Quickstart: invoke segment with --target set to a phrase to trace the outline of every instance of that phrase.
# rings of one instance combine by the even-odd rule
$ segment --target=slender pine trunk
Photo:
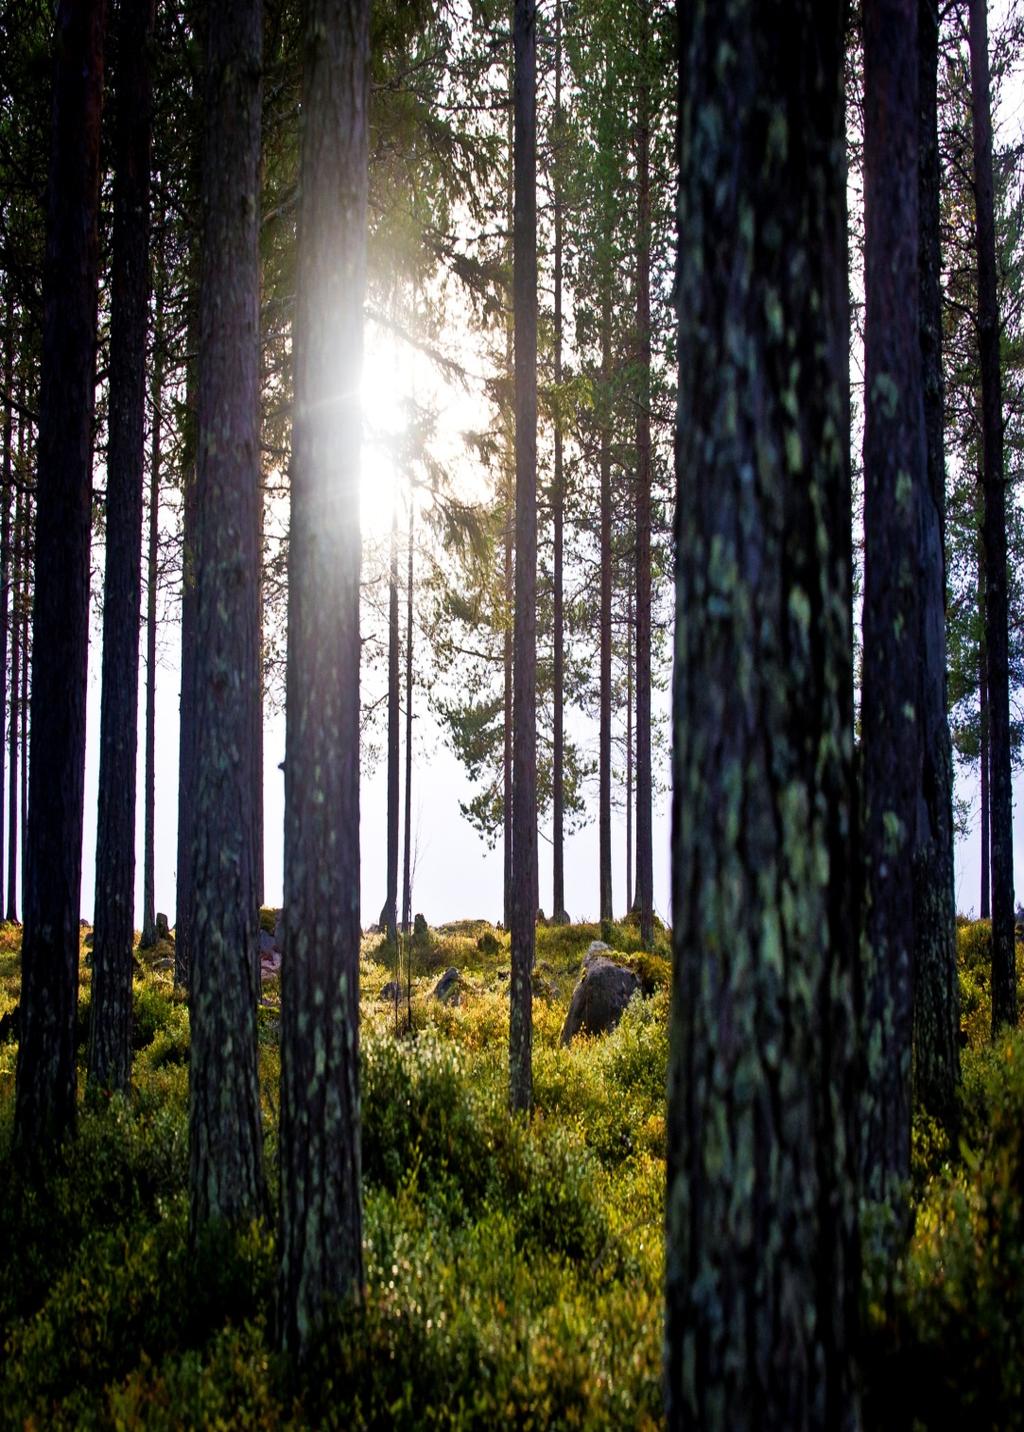
[[[652,521],[651,501],[652,459],[650,415],[651,370],[650,270],[651,244],[650,96],[646,68],[649,64],[649,0],[639,0],[640,31],[638,60],[640,68],[636,149],[638,205],[636,263],[637,422],[636,431],[636,783],[637,899],[639,907],[641,941],[646,949],[653,945],[653,861],[651,735],[651,557]]]
[[[16,495],[12,558],[13,580],[13,596],[11,616],[11,695],[8,732],[9,768],[6,920],[17,923],[19,906],[18,867],[19,839],[20,752],[21,736],[21,679],[20,664],[23,653],[22,631],[23,601],[24,528],[23,507],[25,500],[20,491]],[[25,419],[19,419],[18,447],[18,474],[23,473]]]
[[[146,686],[145,760],[144,779],[144,842],[143,921],[140,944],[144,948],[152,948],[157,941],[155,891],[155,799],[157,606],[160,479],[162,458],[162,418],[164,353],[163,346],[164,272],[161,252],[158,258],[156,277],[151,405],[152,416],[147,553]],[[162,223],[162,210],[157,221],[158,230]]]
[[[386,898],[380,922],[389,943],[397,947],[397,917],[399,854],[400,693],[399,670],[400,655],[398,573],[398,515],[397,500],[393,503],[390,548],[389,585],[388,711],[387,830],[387,879]]]
[[[956,957],[952,803],[953,773],[951,742],[946,710],[945,499],[940,212],[940,176],[937,127],[938,16],[934,0],[917,0],[919,101],[918,115],[919,271],[919,320],[927,459],[927,484],[921,495],[920,561],[922,626],[919,655],[920,705],[923,755],[914,860],[915,979],[914,984],[914,1090],[919,1103],[951,1132],[955,1130],[959,1079],[959,990]]]
[[[563,211],[561,191],[561,147],[563,135],[562,94],[562,0],[555,0],[555,91],[552,142],[552,178],[554,221],[554,379],[556,394],[554,433],[553,522],[553,767],[552,775],[553,821],[552,841],[553,879],[552,917],[555,922],[566,921],[564,886],[564,582],[563,563],[565,498],[560,386],[562,382],[563,296]]]
[[[979,823],[980,845],[980,901],[979,918],[991,919],[990,842],[990,784],[989,779],[990,763],[988,705],[987,652],[983,639],[979,647],[979,717],[980,731],[979,754],[980,778],[980,808]]]
[[[105,0],[62,0],[56,12],[52,144],[48,193],[37,477],[36,578],[33,606],[35,669],[32,682],[32,788],[26,856],[25,925],[22,946],[21,1033],[17,1064],[14,1146],[30,1157],[60,1143],[75,1127],[76,1109],[75,1023],[77,1018],[82,829],[83,822],[95,350],[99,253],[97,230]]]
[[[16,339],[13,297],[8,292],[5,308],[4,399],[2,451],[2,484],[0,488],[0,876],[4,869],[3,801],[6,747],[4,741],[8,710],[8,657],[10,622],[11,562],[11,521],[13,454],[13,359]]]
[[[513,803],[510,1028],[510,1104],[514,1110],[529,1111],[532,1105],[532,974],[535,952],[538,882],[536,774],[536,584],[537,562],[536,468],[537,387],[536,66],[536,0],[514,0],[514,162],[513,297],[515,349],[515,462],[516,484],[515,599],[515,674],[513,712]]]
[[[1017,1012],[1013,887],[1012,797],[1009,701],[1007,547],[1003,423],[1000,359],[1000,319],[998,302],[986,0],[970,0],[969,9],[977,269],[978,273],[978,321],[984,464],[984,513],[982,539],[985,557],[985,631],[987,658],[992,906],[992,1035],[1004,1024],[1015,1025]]]
[[[611,433],[612,411],[611,382],[611,317],[610,274],[606,279],[601,301],[601,387],[599,465],[600,499],[599,738],[599,803],[598,822],[599,844],[599,916],[602,923],[614,919],[611,832],[611,724],[612,568]]]
[[[402,928],[404,933],[410,933],[412,920],[411,809],[413,695],[413,652],[414,636],[413,613],[414,573],[414,526],[415,506],[411,487],[408,502],[408,529],[405,662],[405,755],[403,889]]]
[[[207,16],[197,408],[194,697],[195,701],[194,796],[191,849],[189,1008],[190,1014],[190,1235],[196,1244],[219,1226],[240,1224],[265,1212],[255,1010],[258,966],[254,797],[257,775],[254,739],[259,699],[259,534],[260,466],[259,188],[262,84],[262,0],[242,0],[230,7],[211,6]]]
[[[361,1298],[363,1280],[359,1072],[359,776],[360,562],[359,495],[361,422],[358,395],[362,360],[367,206],[369,0],[311,0],[306,23],[294,347],[295,382],[291,503],[285,788],[285,942],[282,969],[280,1168],[280,1333],[285,1352],[302,1357],[324,1316]]]
[[[105,568],[93,969],[87,1081],[97,1089],[126,1091],[130,1079],[135,875],[139,641],[145,430],[146,347],[150,285],[149,245],[151,97],[149,54],[156,0],[119,7],[115,77],[113,227]]]
[[[626,827],[626,913],[633,909],[634,892],[633,887],[633,767],[634,763],[633,738],[633,644],[634,609],[633,588],[631,583],[628,597],[627,620],[626,683],[627,687],[626,704],[626,792],[625,805]]]

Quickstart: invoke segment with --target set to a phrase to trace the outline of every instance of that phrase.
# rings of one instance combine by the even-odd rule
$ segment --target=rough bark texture
[[[282,962],[280,1307],[282,1346],[300,1357],[317,1324],[335,1307],[361,1297],[362,1281],[358,1036],[359,912],[359,584],[361,551],[359,517],[361,416],[358,401],[365,279],[368,118],[368,0],[312,0],[306,25],[296,308],[294,328],[295,382],[291,509],[285,787],[285,944]]]
[[[601,333],[601,404],[599,462],[600,506],[599,726],[599,802],[598,819],[599,841],[599,917],[602,922],[614,919],[611,826],[611,717],[612,691],[611,674],[612,620],[611,404],[611,302],[608,275],[602,298]]]
[[[397,946],[397,908],[398,898],[400,727],[399,664],[398,520],[397,503],[393,506],[391,537],[389,584],[388,738],[387,803],[387,889],[381,924],[390,943]]]
[[[992,901],[992,1034],[1003,1024],[1015,1025],[1017,1011],[1015,965],[1011,759],[1009,712],[1007,544],[999,318],[994,219],[991,117],[986,0],[969,0],[976,235],[978,275],[978,319],[984,463],[984,509],[982,539],[985,556],[985,637],[987,653],[990,826]]]
[[[955,1127],[959,1078],[959,992],[956,957],[952,803],[953,776],[951,742],[946,712],[946,642],[944,537],[945,489],[943,410],[941,259],[939,215],[940,179],[937,133],[938,16],[935,0],[918,0],[919,143],[919,315],[928,481],[920,496],[921,629],[919,663],[922,759],[914,858],[915,980],[914,989],[914,1088],[921,1105],[951,1131]]]
[[[180,987],[189,986],[192,955],[191,911],[192,897],[192,837],[194,818],[195,788],[196,695],[195,687],[196,645],[196,587],[195,583],[197,522],[195,467],[185,459],[182,476],[182,513],[181,669],[180,686],[175,947],[174,984]],[[192,386],[186,377],[186,387]]]
[[[750,0],[680,3],[679,381],[673,776],[673,972],[668,1123],[666,1390],[670,1428],[852,1429],[860,1425],[853,1358],[859,1285],[853,1064],[856,945],[851,629],[851,581],[843,64],[845,6],[838,0],[769,6]]]
[[[927,480],[918,306],[917,78],[917,0],[869,0],[864,9],[865,117],[865,232],[864,641],[862,718],[865,881],[864,968],[865,1087],[863,1101],[862,1194],[900,1210],[910,1169],[911,1054],[913,1001],[914,903],[906,890],[915,846],[922,751],[919,666],[921,635],[920,513]]]
[[[634,760],[633,741],[633,632],[634,626],[633,591],[631,586],[628,598],[627,627],[626,680],[627,684],[625,753],[626,781],[625,813],[626,819],[626,871],[625,888],[626,894],[625,907],[628,913],[633,907],[633,791],[634,777],[633,764]]]
[[[21,1037],[18,1053],[14,1145],[28,1155],[54,1145],[74,1128],[76,1092],[74,1033],[77,1012],[91,517],[91,474],[98,256],[97,223],[105,0],[61,0],[56,13],[52,143],[47,210],[37,488],[36,569],[33,651],[39,655],[32,681],[32,785],[26,855],[25,923],[22,946]]]
[[[503,690],[504,716],[503,739],[503,923],[506,929],[511,928],[513,849],[513,625],[514,591],[514,496],[510,491],[506,496],[506,514],[504,538],[504,585],[506,618],[503,643]]]
[[[983,639],[979,649],[979,729],[980,802],[979,819],[980,851],[980,896],[979,919],[991,919],[990,837],[989,746],[987,687],[987,651]]]
[[[19,814],[21,723],[21,675],[19,664],[24,654],[22,635],[23,627],[23,603],[25,532],[23,509],[25,500],[19,490],[15,507],[13,570],[14,574],[12,612],[11,655],[11,696],[8,734],[9,762],[7,875],[6,920],[17,923],[19,906],[18,889]],[[18,443],[20,460],[24,453],[24,423],[20,421]]]
[[[536,476],[537,374],[536,131],[536,6],[533,0],[514,0],[514,166],[513,293],[515,352],[515,468],[516,472],[515,669],[513,712],[513,805],[510,1020],[510,1102],[513,1109],[528,1111],[532,1104],[532,972],[535,952],[538,876],[536,788],[536,582],[537,560]]]
[[[197,431],[195,593],[195,775],[190,903],[190,1213],[193,1239],[215,1224],[240,1222],[260,1214],[265,1207],[256,1038],[257,914],[253,803],[257,776],[253,737],[259,693],[259,258],[258,239],[261,102],[261,0],[235,0],[229,5],[211,7],[207,19],[206,118],[202,180],[203,241],[201,254]]]
[[[558,923],[566,920],[564,888],[564,528],[565,502],[561,404],[563,313],[563,210],[561,192],[561,145],[563,132],[562,93],[562,0],[555,0],[555,88],[552,172],[552,200],[554,212],[554,381],[556,389],[556,416],[554,424],[554,467],[552,489],[553,542],[553,724],[552,785],[553,817],[552,842],[553,887],[552,918]]]
[[[405,676],[405,771],[402,928],[406,934],[410,933],[412,920],[411,813],[413,692],[413,648],[414,636],[413,613],[414,573],[414,526],[415,504],[410,490],[408,506],[408,540],[407,565]]]
[[[0,488],[0,596],[0,882],[4,871],[3,800],[6,748],[4,736],[7,727],[8,691],[7,685],[12,554],[11,550],[12,534],[11,512],[12,508],[13,435],[13,365],[15,340],[14,304],[9,292],[5,307],[4,381],[4,401],[2,450],[2,484]]]
[[[149,51],[155,0],[132,3],[118,5],[114,125],[113,230],[104,604],[93,966],[88,1079],[97,1088],[126,1091],[130,1078],[135,876],[135,830],[145,407],[145,375],[149,293],[149,231],[151,91]]]
[[[637,189],[636,278],[637,410],[636,433],[637,469],[635,503],[636,541],[636,878],[641,940],[646,949],[653,945],[653,853],[651,741],[651,490],[652,458],[650,412],[651,368],[650,270],[651,248],[650,99],[646,71],[649,61],[649,0],[641,0],[638,9],[640,25],[638,112],[636,134]]]
[[[146,710],[144,772],[144,850],[143,917],[140,945],[144,948],[153,948],[157,940],[155,896],[155,745],[156,662],[159,508],[162,453],[163,345],[163,265],[158,259],[154,322],[154,342],[151,412],[152,416],[147,555],[146,677]]]

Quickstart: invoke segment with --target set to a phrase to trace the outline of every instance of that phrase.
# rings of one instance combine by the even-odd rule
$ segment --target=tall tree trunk
[[[504,717],[503,740],[503,923],[507,930],[511,928],[513,857],[513,684],[514,680],[513,659],[514,561],[514,495],[510,490],[506,495],[506,507],[503,561],[504,588],[506,620],[503,636],[503,689]]]
[[[676,460],[676,611],[673,722],[673,971],[668,1119],[666,1394],[669,1427],[852,1429],[860,1425],[854,1356],[859,1288],[854,1104],[856,936],[853,749],[847,291],[843,86],[845,4],[806,0],[787,5],[784,37],[775,10],[753,0],[680,2],[679,396]]]
[[[532,975],[535,953],[537,906],[536,699],[536,580],[537,558],[536,475],[537,375],[536,126],[536,0],[514,0],[514,159],[513,292],[515,356],[516,557],[515,564],[515,680],[513,718],[513,842],[510,1021],[510,1104],[513,1110],[529,1111],[532,1105]]]
[[[923,752],[914,859],[915,980],[914,985],[914,1087],[920,1104],[950,1131],[955,1128],[959,1079],[959,993],[956,951],[952,805],[952,752],[946,709],[946,635],[944,539],[945,495],[940,218],[940,174],[937,131],[938,15],[935,0],[917,0],[919,107],[918,111],[920,335],[928,482],[921,494],[920,564],[922,624],[919,655],[920,709]]]
[[[195,689],[196,645],[196,475],[193,456],[186,453],[183,463],[182,486],[182,568],[178,791],[175,950],[174,983],[179,987],[189,986],[193,949],[191,922],[192,888],[192,849],[195,795],[196,694]],[[190,388],[194,393],[194,378],[191,372],[186,375],[186,408],[190,407]]]
[[[7,690],[11,576],[12,562],[11,544],[12,540],[11,521],[13,458],[13,400],[13,363],[16,338],[13,299],[8,291],[5,310],[3,449],[2,456],[2,485],[0,489],[0,599],[0,877],[4,869],[3,802],[6,748],[4,742],[8,712]]]
[[[649,61],[649,0],[639,0],[640,39],[638,61],[640,68],[636,146],[638,201],[636,264],[636,332],[638,373],[636,442],[637,454],[636,509],[636,789],[637,890],[641,941],[646,949],[653,945],[653,856],[651,740],[651,492],[652,457],[650,419],[651,363],[650,275],[651,246],[650,99],[647,72]]]
[[[627,627],[626,682],[627,686],[626,709],[626,797],[625,801],[626,829],[626,912],[632,911],[633,905],[633,700],[633,629],[634,621],[632,584],[628,593]]]
[[[984,513],[982,536],[985,558],[985,634],[987,651],[992,909],[992,1032],[1004,1024],[1015,1025],[1017,1012],[1013,891],[1012,795],[1009,708],[1007,544],[1000,352],[1000,324],[997,287],[987,15],[986,0],[969,0],[977,264],[978,268],[978,319],[984,461]]]
[[[552,915],[555,922],[566,921],[564,886],[564,583],[563,564],[565,496],[561,404],[563,316],[562,310],[563,264],[563,211],[561,189],[563,126],[562,97],[562,0],[555,0],[555,93],[553,135],[552,178],[554,221],[554,379],[556,394],[554,433],[553,516],[553,829],[552,837],[553,887]]]
[[[398,535],[397,498],[393,503],[390,551],[389,588],[388,716],[387,827],[387,894],[380,921],[389,942],[397,948],[397,903],[398,899],[400,728],[399,658]]]
[[[151,949],[157,942],[155,894],[155,817],[156,649],[160,480],[162,456],[162,422],[164,343],[163,313],[165,277],[162,252],[158,256],[156,279],[151,407],[152,417],[147,554],[146,678],[146,708],[144,790],[144,868],[143,923],[139,945]],[[157,226],[162,224],[162,207]]]
[[[865,1047],[867,1052],[862,1127],[862,1192],[870,1201],[891,1204],[902,1217],[905,1185],[910,1173],[911,1059],[915,933],[914,902],[907,898],[907,877],[912,861],[919,800],[922,745],[918,667],[921,640],[920,591],[920,508],[927,482],[918,297],[918,213],[917,0],[868,0],[864,12],[865,128],[865,533],[863,698],[862,707],[866,906],[864,946]]]
[[[91,517],[91,479],[98,260],[97,224],[105,0],[61,0],[56,13],[52,144],[48,193],[38,458],[32,704],[32,788],[26,857],[27,879],[22,955],[21,1038],[18,1051],[14,1146],[30,1155],[59,1143],[74,1128],[76,1109],[75,1024],[77,1014]]]
[[[611,735],[612,577],[611,430],[613,406],[611,392],[611,270],[604,276],[601,303],[601,384],[599,462],[600,505],[599,732],[599,802],[598,823],[599,845],[599,917],[602,923],[614,919],[611,828]]]
[[[118,8],[116,56],[112,267],[105,571],[93,968],[87,1080],[100,1089],[126,1091],[130,1079],[135,875],[135,829],[146,362],[149,291],[149,246],[151,87],[149,59],[155,0]]]
[[[327,1310],[360,1297],[363,1282],[359,1075],[359,596],[360,556],[359,497],[361,422],[358,395],[362,357],[367,205],[369,0],[310,0],[306,27],[294,354],[295,385],[291,509],[285,784],[285,945],[282,963],[280,1301],[282,1346],[300,1357]]]
[[[405,671],[405,778],[404,801],[404,852],[402,928],[407,935],[410,931],[412,918],[411,817],[413,691],[413,654],[414,632],[413,618],[414,540],[414,524],[415,508],[412,489],[410,485],[408,508],[408,528]]]
[[[190,1226],[194,1241],[217,1224],[238,1224],[265,1210],[256,1033],[257,926],[254,791],[257,777],[254,735],[259,694],[260,327],[258,235],[262,76],[262,0],[241,0],[229,7],[210,6],[207,22],[198,369],[195,590],[195,787],[191,850],[190,963]]]
[[[980,776],[980,902],[979,919],[991,919],[990,844],[990,786],[989,782],[990,762],[988,709],[987,650],[983,639],[979,648],[979,713],[980,731],[979,754]]]
[[[20,648],[21,652],[20,753],[20,819],[22,859],[21,866],[21,902],[23,913],[26,907],[28,878],[26,853],[28,848],[29,746],[30,665],[32,647],[30,614],[31,592],[30,587],[34,542],[32,530],[32,500],[26,496],[24,506]]]
[[[16,498],[14,532],[13,573],[13,597],[11,617],[11,695],[8,737],[9,748],[8,834],[6,920],[17,923],[19,906],[18,889],[19,813],[20,778],[19,773],[19,747],[21,743],[21,682],[20,661],[23,656],[23,572],[25,539],[23,509],[26,500],[19,490]],[[19,476],[23,470],[24,436],[24,418],[19,421]]]

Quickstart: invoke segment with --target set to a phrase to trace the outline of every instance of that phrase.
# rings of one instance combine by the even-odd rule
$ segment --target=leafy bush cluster
[[[290,1382],[274,1353],[274,1229],[256,1225],[226,1245],[189,1251],[187,1196],[187,1006],[151,959],[135,984],[135,1084],[131,1100],[83,1098],[78,1138],[44,1182],[24,1176],[10,1150],[14,1066],[0,1065],[0,1311],[0,1425],[62,1427],[654,1426],[660,1418],[664,1097],[667,1052],[665,995],[634,1003],[614,1035],[561,1050],[557,1038],[589,928],[547,956],[559,997],[536,1003],[537,1110],[530,1125],[507,1112],[507,996],[498,972],[509,956],[499,930],[496,950],[478,950],[476,927],[432,937],[457,943],[466,991],[462,1005],[449,1008],[430,998],[431,977],[416,980],[413,1031],[395,1035],[393,1009],[375,999],[388,972],[369,947],[364,955],[363,1130],[366,1302],[363,1314],[326,1332],[301,1385]],[[272,1003],[260,1009],[261,1077],[269,1168],[276,1148],[277,1014]],[[88,1030],[88,970],[83,967],[81,1023]],[[0,1001],[8,996],[0,962]]]

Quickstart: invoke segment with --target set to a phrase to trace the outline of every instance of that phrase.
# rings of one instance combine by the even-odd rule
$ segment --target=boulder
[[[156,972],[168,971],[174,969],[175,959],[170,956],[164,956],[154,961],[151,968]]]
[[[461,979],[459,971],[454,967],[450,967],[439,980],[433,991],[433,996],[445,1003],[457,1005],[460,1003],[460,993]]]
[[[584,971],[588,969],[595,959],[611,953],[610,946],[604,942],[599,940],[594,940],[590,944],[583,958],[582,967]]]
[[[170,932],[168,918],[165,913],[158,912],[156,916],[156,926],[157,938],[163,940],[168,940],[170,937]]]
[[[573,993],[561,1037],[561,1045],[567,1046],[578,1033],[601,1034],[615,1028],[630,1000],[639,988],[640,981],[634,972],[619,965],[593,949],[593,944],[584,961],[584,972]]]
[[[492,955],[497,953],[500,948],[499,942],[494,934],[490,931],[486,931],[478,938],[476,943],[478,951],[485,955]]]
[[[261,959],[266,955],[276,953],[278,949],[276,942],[276,936],[270,934],[262,928],[259,932],[259,951]]]
[[[0,1018],[0,1044],[11,1040],[18,1040],[20,1035],[20,1005],[16,1005]]]
[[[414,917],[413,930],[413,940],[415,944],[420,945],[426,944],[429,939],[429,929],[425,918],[422,913],[416,913]]]
[[[397,981],[392,980],[386,983],[381,989],[379,998],[381,1002],[394,1002],[400,999],[403,993],[402,988]]]

